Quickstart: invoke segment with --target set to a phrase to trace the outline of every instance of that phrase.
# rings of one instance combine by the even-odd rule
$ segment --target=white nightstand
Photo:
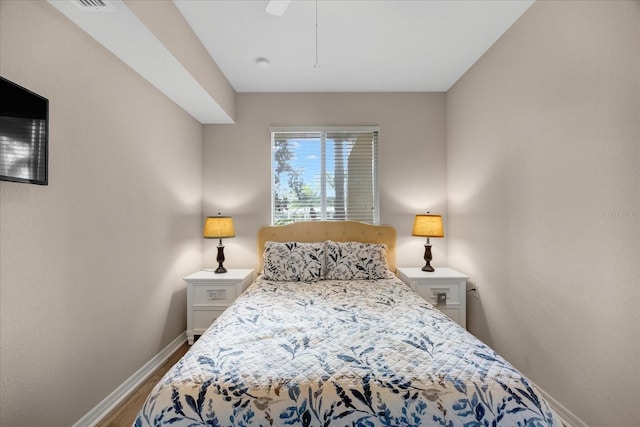
[[[466,328],[466,283],[468,276],[449,268],[436,268],[434,272],[427,272],[423,271],[419,268],[398,268],[398,277],[409,286],[417,293],[457,323]],[[440,294],[441,301],[437,301]]]
[[[194,343],[194,337],[202,334],[213,322],[244,290],[254,280],[254,269],[228,269],[227,273],[221,273],[217,274],[212,271],[199,271],[184,278],[187,285],[187,338],[190,345]]]

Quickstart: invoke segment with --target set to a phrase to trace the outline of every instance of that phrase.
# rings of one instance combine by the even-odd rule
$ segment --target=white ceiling
[[[315,36],[316,2],[312,0],[293,0],[282,17],[265,13],[266,0],[173,0],[236,91],[241,92],[323,92],[386,91],[403,92],[448,90],[471,66],[532,4],[532,0],[464,1],[404,0],[321,0],[317,1],[319,70],[314,70],[316,41]],[[258,70],[254,61],[260,57],[267,58],[272,66],[266,70]]]
[[[194,71],[192,62],[184,62],[183,52],[206,58],[219,74],[218,67],[235,92],[410,92],[447,91],[530,6],[535,0],[317,0],[292,0],[283,16],[274,16],[264,11],[268,0],[174,0],[177,9],[167,7],[166,0],[145,0],[137,3],[132,0],[47,0],[51,4],[190,114],[202,123],[233,123],[233,115],[219,93],[212,92],[210,82],[224,77]],[[181,28],[166,25],[159,27],[164,36],[173,36],[169,46],[158,38],[158,27],[153,32],[142,21],[139,12],[154,23],[163,23],[168,9],[173,18],[168,21]],[[256,67],[257,58],[266,58],[270,63],[268,70]],[[189,25],[204,46],[195,46]],[[317,40],[319,70],[315,70]],[[138,15],[129,10],[134,5]],[[192,37],[185,37],[185,29]],[[316,16],[318,35],[316,40]]]

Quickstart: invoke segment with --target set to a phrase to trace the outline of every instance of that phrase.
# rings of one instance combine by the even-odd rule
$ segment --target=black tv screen
[[[0,76],[0,180],[46,185],[48,184],[48,100]]]

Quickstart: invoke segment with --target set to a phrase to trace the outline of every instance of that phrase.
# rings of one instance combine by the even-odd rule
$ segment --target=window
[[[379,220],[377,175],[377,149],[378,127],[320,128],[285,128],[271,129],[272,157],[272,224],[279,225],[302,221],[325,220],[351,220],[377,224]]]

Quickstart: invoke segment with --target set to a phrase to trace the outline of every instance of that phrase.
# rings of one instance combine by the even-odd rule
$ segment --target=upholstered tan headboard
[[[284,242],[294,241],[303,242],[316,242],[330,240],[343,242],[384,243],[387,247],[387,258],[389,271],[396,272],[396,231],[392,226],[374,225],[353,221],[314,221],[312,222],[300,222],[282,226],[267,226],[260,229],[258,233],[258,272],[262,271],[264,263],[263,255],[265,243],[269,241]]]

